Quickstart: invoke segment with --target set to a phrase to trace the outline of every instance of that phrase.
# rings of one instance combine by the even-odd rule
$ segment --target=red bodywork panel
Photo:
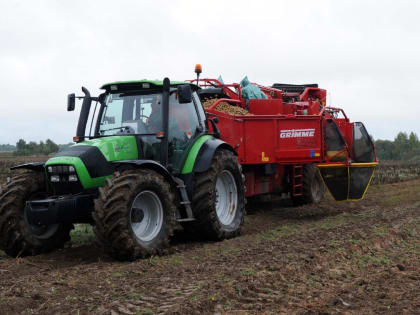
[[[207,112],[209,118],[218,117],[219,121],[217,125],[220,131],[223,140],[230,144],[237,151],[240,164],[267,164],[272,163],[295,164],[301,164],[319,162],[323,160],[322,135],[321,117],[299,116],[263,115],[247,116],[233,116],[225,113]]]
[[[298,165],[327,162],[334,162],[334,158],[341,155],[348,161],[353,153],[348,148],[353,148],[353,125],[346,116],[343,110],[336,108],[326,107],[326,90],[307,86],[302,93],[287,93],[280,90],[255,84],[265,93],[268,99],[250,99],[247,105],[241,94],[241,86],[237,84],[225,85],[214,79],[201,79],[199,84],[203,87],[220,87],[229,98],[219,99],[217,103],[206,109],[208,118],[218,118],[217,126],[220,131],[221,138],[232,146],[237,151],[239,163],[243,165],[247,189],[246,196],[276,192],[290,192],[290,171],[293,165]],[[345,151],[328,151],[325,139],[325,124],[327,120],[334,120],[345,143]],[[231,115],[216,110],[217,104],[223,101],[228,102],[232,105],[248,109],[251,115]],[[336,118],[341,111],[343,118]],[[275,165],[268,170],[269,165]]]

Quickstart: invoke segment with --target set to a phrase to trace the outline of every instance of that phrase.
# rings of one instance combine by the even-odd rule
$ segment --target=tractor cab
[[[166,89],[161,81],[143,81],[116,82],[103,85],[104,93],[97,98],[90,97],[89,93],[85,93],[84,100],[82,107],[75,141],[82,145],[82,141],[91,140],[98,142],[110,141],[124,137],[134,138],[137,146],[137,156],[130,156],[131,159],[153,160],[169,168],[177,174],[181,171],[191,144],[206,132],[205,114],[196,92],[198,87],[192,84],[187,84],[183,82],[172,82]],[[91,101],[96,101],[94,112],[90,113]],[[114,145],[115,151],[123,151],[124,147]],[[88,116],[91,120],[89,132],[86,136],[86,127],[89,123]]]

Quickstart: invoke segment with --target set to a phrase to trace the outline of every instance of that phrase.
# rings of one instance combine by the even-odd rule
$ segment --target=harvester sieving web
[[[201,238],[221,240],[239,235],[244,218],[246,197],[270,193],[288,193],[296,205],[321,202],[326,186],[336,200],[352,200],[362,198],[370,182],[377,162],[373,143],[362,123],[351,123],[342,110],[326,106],[326,92],[315,85],[299,85],[275,84],[271,87],[258,86],[265,98],[251,99],[245,97],[245,89],[239,84],[226,84],[214,79],[198,79],[202,67],[196,67],[197,79],[183,82],[142,80],[109,83],[102,86],[104,92],[97,97],[92,97],[86,88],[82,88],[84,96],[68,95],[68,111],[74,110],[77,97],[83,100],[73,146],[61,151],[44,163],[31,163],[15,166],[12,170],[23,170],[2,186],[0,192],[0,249],[12,256],[34,255],[60,248],[69,240],[74,223],[88,223],[93,225],[98,242],[109,255],[120,260],[129,260],[162,253],[169,243],[177,224]]]

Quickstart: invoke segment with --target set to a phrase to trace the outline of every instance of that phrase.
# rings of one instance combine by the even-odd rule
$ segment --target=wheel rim
[[[216,212],[219,220],[222,224],[227,225],[231,224],[235,218],[237,210],[237,201],[238,199],[236,183],[234,178],[231,172],[227,170],[223,170],[218,176],[216,182],[216,202],[215,200],[216,208]]]
[[[143,191],[137,195],[132,205],[130,212],[130,225],[137,239],[144,242],[150,241],[158,235],[163,225],[163,208],[159,197],[153,191]]]

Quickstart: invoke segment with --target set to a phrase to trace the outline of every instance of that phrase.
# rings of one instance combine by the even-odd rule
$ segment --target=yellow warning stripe
[[[378,164],[378,162],[371,162],[369,163],[353,163],[348,166],[352,167],[376,167]]]
[[[373,171],[369,181],[367,185],[361,198],[357,199],[352,199],[348,198],[347,200],[352,201],[358,201],[363,199],[367,191],[367,190],[369,187],[374,176],[375,169],[373,169]],[[378,164],[377,162],[376,164]]]
[[[342,163],[335,163],[333,164],[317,164],[316,166],[320,168],[324,168],[339,167],[348,167],[349,165]]]
[[[378,162],[373,162],[369,163],[354,163],[350,165],[343,164],[339,163],[331,164],[318,164],[317,166],[318,168],[335,167],[347,167],[348,186],[347,193],[347,198],[339,201],[358,201],[363,199],[369,187],[374,176],[375,168],[378,164]],[[363,193],[362,197],[357,199],[349,198],[350,192],[350,168],[352,167],[373,167],[373,171],[368,183]],[[326,184],[322,175],[321,174],[320,170],[318,169],[319,174],[325,186],[329,190],[331,195],[334,197]]]
[[[340,163],[332,163],[318,164],[315,166],[322,168],[341,167],[376,167],[378,164],[378,162],[371,162],[367,163],[354,163],[350,164]]]

